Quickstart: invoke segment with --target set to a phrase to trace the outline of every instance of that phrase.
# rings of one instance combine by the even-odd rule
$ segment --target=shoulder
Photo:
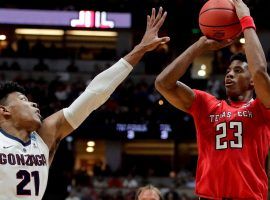
[[[216,97],[204,91],[193,89],[195,96],[194,100],[189,110],[189,113],[196,113],[201,112],[207,110],[214,105],[220,102]]]
[[[39,135],[37,132],[32,132],[30,136],[31,141],[38,142],[41,146],[42,144],[42,146],[46,151],[50,151],[49,150],[48,146],[45,142]]]
[[[203,103],[204,105],[213,104],[215,102],[220,102],[220,100],[219,100],[213,95],[207,92],[199,90],[195,90],[195,89],[193,90],[195,95],[194,102],[195,105],[197,101],[198,105],[199,104]]]
[[[217,98],[213,95],[205,91],[194,89],[193,90],[193,91],[195,95],[195,96],[199,96],[203,98],[211,98],[215,99]]]
[[[55,143],[59,141],[65,136],[69,133],[73,131],[72,127],[70,125],[66,120],[63,113],[63,110],[61,110],[55,113],[43,120],[42,124],[38,131],[37,131],[39,135],[43,140],[49,147],[50,148],[55,145]]]
[[[246,105],[252,107],[261,114],[265,116],[269,116],[267,117],[270,118],[270,109],[265,107],[263,103],[257,98],[251,102],[250,101],[250,105]]]

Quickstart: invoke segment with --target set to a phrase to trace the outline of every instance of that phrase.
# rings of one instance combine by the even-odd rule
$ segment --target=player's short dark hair
[[[15,82],[10,81],[6,81],[4,82],[0,82],[0,104],[4,104],[6,99],[10,93],[15,92],[19,92],[23,94],[25,94],[25,89],[17,83]]]
[[[243,62],[247,62],[247,60],[246,55],[240,52],[240,53],[233,54],[230,59],[230,62],[233,62],[235,60],[239,60]]]
[[[163,197],[159,189],[155,187],[154,186],[149,184],[150,185],[143,186],[145,187],[140,187],[137,191],[135,196],[135,200],[138,200],[139,196],[143,191],[147,190],[151,190],[155,192],[156,192],[156,193],[159,197],[160,200],[163,200]]]

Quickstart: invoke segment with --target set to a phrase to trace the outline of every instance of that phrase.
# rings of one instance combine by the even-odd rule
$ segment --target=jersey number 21
[[[17,186],[17,195],[33,195],[38,196],[39,194],[39,186],[40,184],[39,173],[40,172],[36,171],[31,172],[31,173],[26,170],[19,170],[16,175],[17,179],[22,179],[20,183]],[[35,191],[34,195],[30,189],[26,189],[27,184],[31,182],[31,178],[33,178],[35,190]]]

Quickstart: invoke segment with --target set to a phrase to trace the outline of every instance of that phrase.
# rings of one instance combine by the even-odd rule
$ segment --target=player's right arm
[[[210,50],[216,50],[224,47],[230,44],[232,41],[227,41],[219,42],[212,40],[208,39],[204,36],[203,36],[180,55],[161,72],[156,79],[155,84],[156,89],[164,96],[167,101],[177,108],[185,112],[190,108],[194,100],[195,95],[193,91],[190,87],[179,81],[180,78],[184,75],[188,68],[196,57],[200,55],[204,52]]]
[[[267,64],[264,52],[262,46],[256,33],[256,32],[253,27],[248,26],[248,27],[243,30],[244,35],[245,39],[245,51],[247,58],[248,64],[248,68],[252,76],[252,79],[254,83],[254,86],[256,95],[260,100],[266,108],[270,109],[270,78],[267,72]],[[238,17],[241,21],[244,17],[249,17],[250,13],[249,9],[246,5],[242,0],[233,0],[236,10]]]

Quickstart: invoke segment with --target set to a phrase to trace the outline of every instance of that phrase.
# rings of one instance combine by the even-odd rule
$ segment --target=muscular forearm
[[[267,65],[264,52],[260,42],[256,33],[254,29],[252,28],[248,28],[244,30],[244,36],[246,41],[245,46],[245,51],[247,58],[248,62],[248,66],[249,70],[250,71],[252,76],[255,76],[257,72],[261,71],[262,72],[266,72],[266,69]]]
[[[232,0],[234,4],[238,18],[239,18],[242,29],[244,34],[245,42],[245,53],[247,57],[248,64],[248,68],[253,78],[254,78],[255,75],[255,80],[258,74],[261,74],[266,72],[266,67],[267,65],[263,49],[256,33],[256,27],[254,23],[253,19],[250,15],[250,11],[246,4],[241,0]]]
[[[258,98],[259,98],[266,108],[270,108],[270,79],[268,74],[267,73],[267,65],[264,52],[254,29],[253,28],[249,28],[244,30],[244,34],[246,41],[245,48],[245,52],[247,57],[248,63],[248,68],[251,74],[254,84],[255,92]]]
[[[139,45],[135,46],[133,50],[125,56],[124,57],[125,60],[133,66],[134,66],[139,62],[146,52],[145,46],[144,48],[140,43]]]
[[[265,107],[270,108],[270,81],[269,77],[267,73],[267,65],[263,49],[260,42],[255,30],[256,28],[252,18],[250,17],[250,13],[249,9],[245,3],[241,0],[232,0],[234,4],[236,11],[237,15],[240,20],[246,43],[245,44],[245,51],[248,63],[248,68],[251,74],[252,78],[252,83],[254,86],[256,95],[261,101]]]

